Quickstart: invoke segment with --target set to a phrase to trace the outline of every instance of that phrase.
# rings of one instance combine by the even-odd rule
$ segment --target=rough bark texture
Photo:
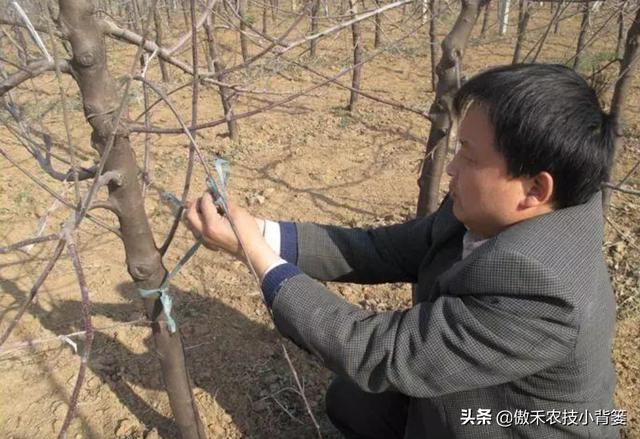
[[[518,22],[517,39],[513,57],[512,62],[514,64],[518,63],[520,60],[522,45],[525,39],[526,35],[526,31],[528,23],[530,17],[529,10],[529,4],[528,0],[520,0],[519,5],[519,15]]]
[[[579,67],[583,54],[585,46],[586,35],[588,30],[590,19],[590,5],[589,1],[585,1],[583,5],[583,11],[581,25],[577,43],[576,54],[574,58],[573,64],[573,68],[576,69]]]
[[[613,176],[620,151],[623,141],[623,136],[624,122],[623,113],[625,109],[627,96],[629,95],[629,89],[634,75],[640,62],[640,8],[638,8],[633,22],[628,30],[623,58],[620,67],[620,71],[618,80],[615,86],[610,108],[610,112],[615,123],[614,159],[611,174]],[[611,189],[605,187],[603,197],[603,206],[605,214],[609,206],[611,198]]]
[[[452,29],[442,43],[442,56],[436,69],[438,77],[436,96],[429,110],[430,119],[432,123],[427,144],[426,155],[418,182],[420,188],[418,202],[417,215],[423,216],[436,211],[439,201],[439,187],[443,171],[452,125],[450,114],[453,97],[458,88],[458,76],[462,68],[462,61],[465,48],[474,25],[477,19],[480,7],[485,3],[480,0],[463,0],[460,13]]]
[[[358,99],[361,79],[362,67],[362,44],[360,22],[355,22],[351,25],[353,46],[353,59],[354,66],[352,80],[352,89],[350,94],[350,98],[347,110],[351,112],[355,110]],[[357,14],[357,8],[355,0],[349,0],[350,14],[353,19]]]
[[[100,154],[104,153],[114,125],[114,115],[120,103],[116,85],[107,68],[103,30],[95,16],[92,3],[85,0],[60,0],[60,25],[69,38],[73,53],[71,67],[81,93],[85,115],[92,128],[92,145]],[[137,175],[138,169],[126,129],[120,126],[117,130],[113,146],[106,161],[104,172],[115,171],[122,175],[121,184],[109,184],[109,200],[116,208],[125,251],[128,271],[138,288],[151,289],[159,287],[167,273],[155,244],[146,214]],[[173,413],[182,438],[201,438],[205,437],[198,415],[186,366],[180,333],[170,334],[165,324],[160,301],[156,299],[145,299],[144,303],[148,317],[153,321],[153,335]]]

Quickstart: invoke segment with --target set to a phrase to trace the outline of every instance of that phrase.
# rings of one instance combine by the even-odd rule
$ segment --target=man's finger
[[[185,217],[187,227],[198,237],[202,236],[203,224],[201,216],[197,210],[198,202],[191,204],[189,208],[186,212]]]
[[[193,201],[189,200],[187,200],[182,206],[180,219],[186,222],[186,216],[188,212],[193,204]]]
[[[208,224],[212,224],[220,219],[217,209],[213,202],[213,198],[209,192],[205,192],[200,199],[200,207],[204,220]]]

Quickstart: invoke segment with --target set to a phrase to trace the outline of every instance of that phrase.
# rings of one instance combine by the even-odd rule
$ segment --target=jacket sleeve
[[[375,314],[353,305],[334,295],[319,283],[300,273],[283,283],[273,304],[274,320],[279,331],[303,348],[320,357],[329,369],[352,380],[365,390],[371,392],[393,390],[413,397],[430,397],[504,383],[535,373],[560,362],[568,356],[574,347],[577,332],[573,307],[561,297],[563,289],[556,277],[534,261],[510,258],[510,267],[514,276],[507,282],[490,283],[493,289],[467,296],[461,291],[440,296],[436,301],[421,303],[407,310]],[[518,277],[517,273],[526,273],[525,277]]]
[[[354,229],[306,223],[297,224],[298,236],[298,255],[297,264],[300,269],[311,277],[324,281],[339,281],[361,283],[416,282],[419,265],[431,245],[430,229],[432,217],[413,219],[406,223],[388,226],[367,230],[355,228]]]
[[[324,281],[339,281],[361,283],[416,282],[420,264],[433,243],[432,231],[434,222],[440,219],[455,221],[451,213],[451,204],[446,197],[437,211],[426,217],[418,218],[405,223],[371,229],[347,228],[306,223],[297,224],[297,258],[295,263],[303,272],[316,279]]]

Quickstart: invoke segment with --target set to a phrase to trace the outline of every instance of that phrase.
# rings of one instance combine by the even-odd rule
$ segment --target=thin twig
[[[53,253],[45,268],[36,281],[30,290],[29,297],[25,303],[21,307],[10,323],[5,331],[0,338],[0,347],[6,341],[28,307],[33,301],[37,294],[39,289],[53,269],[66,245],[66,241],[64,237],[61,237],[56,248]]]
[[[297,386],[300,395],[305,405],[307,411],[316,429],[319,438],[322,439],[322,434],[318,423],[315,417],[308,401],[305,395],[304,390],[301,384],[297,373],[294,367],[287,351],[287,350],[283,343],[282,345],[284,356],[289,366]]]
[[[44,236],[36,237],[24,240],[10,245],[5,247],[0,247],[0,254],[6,254],[13,251],[22,249],[23,247],[30,246],[34,244],[42,243],[52,241],[60,238],[60,234],[51,234]]]
[[[17,343],[1,348],[0,349],[0,356],[4,356],[15,352],[21,350],[53,342],[67,343],[66,339],[81,338],[87,334],[87,330],[83,330],[66,334],[50,337],[29,340]],[[102,332],[116,328],[134,326],[142,324],[149,325],[153,322],[143,318],[141,319],[119,323],[99,328],[93,328],[93,332]]]
[[[0,147],[0,155],[4,156],[8,161],[40,187],[50,194],[53,197],[69,208],[78,213],[80,209],[73,205],[58,194],[34,175],[12,158]],[[87,218],[96,224],[105,229],[112,232],[121,238],[122,235],[120,231],[106,224],[101,220],[87,213]]]
[[[64,127],[68,146],[74,185],[75,201],[76,205],[78,204],[81,198],[79,183],[80,180],[78,171],[76,153],[76,147],[71,134],[69,110],[66,95],[62,81],[61,71],[58,65],[59,56],[56,48],[56,44],[52,44],[52,49],[55,62],[55,69],[54,69],[60,97],[60,101],[62,108],[63,123]],[[49,21],[47,19],[47,27],[50,38],[53,40],[53,30]]]
[[[620,185],[616,185],[609,183],[606,182],[602,183],[602,187],[603,186],[611,189],[617,191],[632,195],[640,196],[640,190],[632,189],[625,186]]]
[[[199,88],[198,71],[198,61],[197,30],[195,20],[195,0],[190,0],[191,26],[191,39],[193,72],[192,89],[192,108],[191,127],[193,128],[197,125],[198,111]],[[190,142],[187,168],[181,198],[180,206],[177,210],[171,227],[167,237],[164,243],[160,249],[160,254],[163,256],[170,246],[179,225],[182,216],[183,206],[186,202],[189,194],[193,172],[195,155],[194,143]],[[194,137],[195,131],[190,130],[191,136]]]
[[[66,438],[66,432],[71,422],[74,418],[79,396],[85,376],[94,335],[94,331],[91,321],[91,313],[89,293],[85,277],[76,248],[74,240],[71,231],[67,230],[65,225],[63,232],[67,241],[67,249],[75,270],[81,293],[82,303],[81,308],[84,326],[85,335],[85,339],[80,367],[77,378],[69,403],[67,412],[60,431],[58,435],[58,439],[62,439]],[[69,222],[68,226],[72,227],[73,223]]]

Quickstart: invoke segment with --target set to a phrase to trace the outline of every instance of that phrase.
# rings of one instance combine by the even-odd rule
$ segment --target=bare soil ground
[[[333,85],[253,118],[240,120],[241,142],[230,142],[223,126],[199,132],[198,140],[206,153],[223,155],[232,162],[231,196],[245,204],[257,215],[274,219],[365,226],[400,222],[414,215],[418,191],[416,181],[430,124],[424,118],[362,98],[354,115],[344,111],[349,92]],[[187,346],[186,353],[201,415],[211,438],[267,437],[288,438],[314,437],[314,430],[300,398],[281,348],[286,345],[325,437],[338,437],[324,415],[323,396],[332,374],[276,333],[248,270],[223,254],[201,250],[174,280],[175,313]],[[176,435],[148,327],[121,324],[143,318],[140,302],[126,271],[120,239],[86,220],[77,239],[91,292],[93,323],[98,330],[77,416],[70,429],[71,438],[172,438]],[[71,345],[58,339],[0,355],[0,436],[8,438],[54,438],[61,426],[80,362]],[[640,254],[640,203],[636,196],[616,194],[603,246],[619,303],[619,320],[613,355],[619,375],[616,397],[618,406],[628,411],[627,438],[640,438],[640,295],[638,282]],[[420,29],[364,66],[363,87],[373,94],[427,110],[433,98],[426,27]],[[69,259],[64,256],[5,346],[35,339],[46,339],[82,330],[79,291]],[[60,208],[47,215],[53,199],[6,161],[0,159],[0,247],[31,236],[41,218],[48,216],[47,233],[54,231],[70,212]],[[158,244],[164,240],[172,219],[170,209],[159,200],[159,190],[181,191],[187,162],[187,141],[181,136],[151,136],[151,168],[153,183],[145,203]],[[7,327],[54,248],[51,243],[36,246],[30,251],[0,256],[0,331]],[[50,73],[18,89],[14,96],[28,114],[52,132],[62,154],[67,155],[57,83]],[[511,60],[515,30],[500,38],[492,27],[485,38],[479,38],[479,22],[465,57],[465,76]],[[236,76],[233,80],[250,80],[249,88],[294,92],[319,80],[281,60]],[[329,286],[338,294],[361,306],[381,311],[406,307],[410,305],[410,288],[405,285],[364,286],[343,284]],[[622,177],[640,157],[640,79],[636,76],[629,96],[624,148],[615,175]],[[323,72],[336,72],[350,64],[350,34],[343,33],[320,42],[318,59],[308,62]],[[71,111],[72,133],[82,163],[90,165],[96,156],[89,146],[89,132],[74,83],[67,77],[64,82]],[[559,62],[574,54],[579,16],[562,23],[561,33],[551,35],[539,60]],[[71,199],[73,191],[47,177],[6,129],[0,126],[3,148],[44,181]],[[109,57],[114,75],[122,77],[130,66],[133,48],[109,41]],[[615,44],[613,27],[588,50],[585,72],[608,56]],[[216,89],[201,89],[199,120],[210,120],[222,114]],[[194,240],[182,226],[164,263],[170,269]],[[236,106],[237,113],[263,106],[283,96],[257,93],[243,95]],[[152,124],[159,126],[179,126],[165,106],[152,111]],[[188,122],[191,100],[189,88],[171,97]],[[414,20],[400,27],[385,26],[385,41],[399,38],[419,23]],[[530,48],[549,18],[547,10],[535,13],[531,27],[539,29],[526,44]],[[142,94],[137,85],[132,89],[131,118],[140,113]],[[369,23],[364,26],[366,51],[372,51],[373,29]],[[143,135],[131,136],[140,164],[143,151]],[[204,189],[202,171],[198,167],[193,195]],[[190,79],[176,72],[168,90]],[[227,47],[238,48],[236,39],[226,32],[224,41]],[[240,61],[237,53],[226,58],[228,66]],[[454,17],[445,17],[440,29],[448,29]],[[107,223],[116,224],[108,213],[97,212]],[[640,172],[628,184],[638,189]],[[149,72],[152,79],[159,80],[156,67]],[[605,72],[615,78],[616,66]],[[82,337],[73,339],[81,349]],[[189,50],[179,56],[189,60]],[[397,13],[388,22],[401,19]],[[349,84],[349,74],[340,80]],[[177,15],[176,28],[183,24]]]

